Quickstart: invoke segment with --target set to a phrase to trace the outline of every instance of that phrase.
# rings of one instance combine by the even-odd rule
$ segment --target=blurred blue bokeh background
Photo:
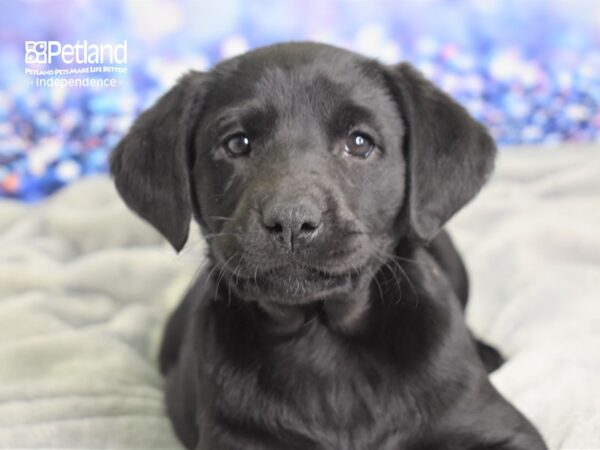
[[[41,0],[5,2],[0,3],[0,196],[37,200],[79,177],[107,170],[107,155],[140,111],[149,105],[189,68],[206,69],[217,61],[260,45],[289,40],[316,40],[346,47],[378,58],[386,63],[410,60],[432,80],[464,104],[472,114],[487,125],[500,145],[534,144],[551,145],[567,142],[591,142],[600,140],[600,1],[594,0],[422,0],[321,1],[313,0],[123,1]],[[120,83],[115,87],[38,87],[25,72],[24,42],[34,40],[57,40],[64,44],[82,41],[117,44],[128,40],[127,74],[118,76]]]

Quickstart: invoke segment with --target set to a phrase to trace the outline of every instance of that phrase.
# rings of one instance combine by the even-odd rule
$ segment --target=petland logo
[[[63,44],[57,41],[25,41],[25,74],[34,77],[30,80],[30,84],[42,87],[115,87],[124,83],[118,76],[127,74],[127,41],[117,44],[91,44],[85,41],[78,41],[74,44]]]
[[[68,44],[64,45],[57,41],[25,41],[25,64],[51,64],[57,60],[63,64],[127,64],[127,40],[120,44],[88,44],[87,39],[82,42],[78,41],[74,44]]]

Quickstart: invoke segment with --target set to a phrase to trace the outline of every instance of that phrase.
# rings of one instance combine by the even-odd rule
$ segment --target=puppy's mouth
[[[308,266],[296,265],[290,265],[257,272],[254,276],[239,276],[229,272],[228,280],[234,290],[245,299],[249,300],[268,301],[287,304],[301,304],[321,300],[350,291],[356,288],[362,276],[366,270],[365,266],[358,267],[341,271],[331,271]]]

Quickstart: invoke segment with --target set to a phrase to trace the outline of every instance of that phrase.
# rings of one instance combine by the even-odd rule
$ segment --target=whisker
[[[398,278],[398,274],[394,271],[392,266],[391,265],[393,261],[390,260],[385,258],[384,257],[377,254],[374,254],[374,255],[378,261],[382,264],[382,269],[386,269],[387,268],[391,274],[395,283],[399,285],[401,284],[401,280]]]
[[[230,236],[234,236],[238,237],[239,236],[237,233],[225,232],[220,232],[216,233],[211,233],[203,235],[204,239],[208,240],[216,237]]]
[[[200,273],[206,269],[210,262],[208,258],[205,258],[198,266],[195,270],[187,289],[189,290],[197,279]]]
[[[204,244],[204,241],[200,239],[193,242],[188,242],[188,243],[176,256],[177,259],[183,259],[181,258],[186,257],[198,246]]]
[[[216,269],[217,270],[221,264],[219,261],[213,261],[213,266],[210,271],[208,275],[207,274],[207,279],[211,279],[212,276]]]
[[[258,271],[259,267],[258,264],[255,264],[254,277],[254,283],[256,287],[258,284],[257,279]]]
[[[245,254],[242,254],[238,263],[235,269],[234,270],[234,275],[236,280],[236,284],[238,284],[239,280],[239,271],[241,268],[245,258]]]
[[[396,283],[400,283],[400,279],[398,277],[398,272],[402,275],[409,285],[415,297],[417,304],[419,300],[419,296],[415,287],[407,272],[400,263],[400,261],[405,262],[416,263],[418,261],[398,256],[384,249],[375,247],[373,254],[380,262],[384,259],[384,267],[387,267],[390,271]]]
[[[229,217],[221,216],[208,216],[207,219],[221,220],[224,221],[230,221],[234,222],[236,220],[234,219]]]
[[[225,274],[225,271],[227,268],[228,263],[236,256],[237,256],[238,252],[236,252],[228,258],[225,262],[221,264],[221,269],[219,270],[219,274],[215,290],[214,300],[216,301],[217,300],[217,296],[220,283]],[[230,303],[230,295],[229,297],[229,301]]]
[[[384,298],[382,289],[380,284],[377,278],[377,274],[375,274],[375,275],[373,278],[378,288],[378,289],[380,296],[380,302]]]

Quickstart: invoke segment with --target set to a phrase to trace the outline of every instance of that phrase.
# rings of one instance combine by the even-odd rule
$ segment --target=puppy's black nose
[[[275,200],[268,203],[263,207],[262,222],[270,237],[274,240],[282,244],[293,252],[298,246],[302,246],[308,244],[318,231],[321,226],[321,221],[322,217],[321,210],[313,201],[307,198],[299,198],[301,199],[287,200]]]

